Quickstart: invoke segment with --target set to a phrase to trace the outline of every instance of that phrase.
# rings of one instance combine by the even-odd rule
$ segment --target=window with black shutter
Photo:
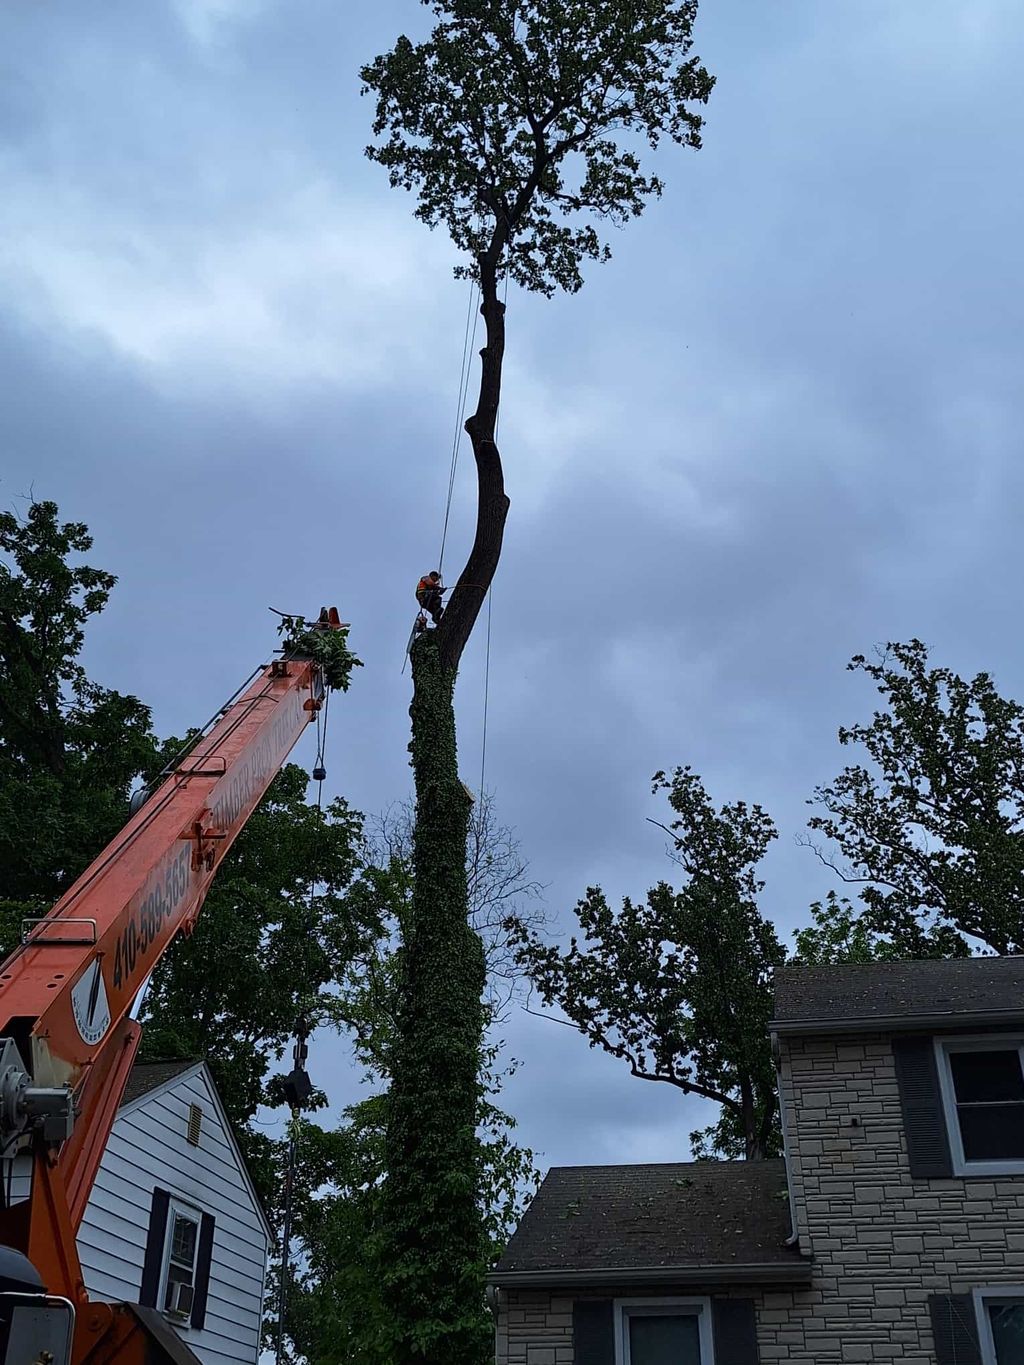
[[[614,1300],[580,1299],[573,1305],[573,1365],[759,1365],[754,1300],[742,1298],[713,1299],[636,1297]]]
[[[941,1039],[939,1046],[940,1076],[946,1121],[949,1132],[954,1170],[961,1174],[1024,1173],[1024,1042],[1018,1039],[1004,1041],[990,1035],[979,1039]]]
[[[718,1299],[652,1296],[606,1300],[578,1300],[574,1306],[573,1323],[574,1365],[759,1365],[754,1301],[742,1298]]]
[[[950,1177],[953,1173],[953,1168],[934,1040],[924,1036],[906,1036],[893,1039],[894,1060],[911,1175],[915,1178]]]
[[[157,1188],[153,1192],[139,1302],[143,1306],[159,1308],[176,1326],[202,1328],[205,1322],[210,1282],[215,1222],[212,1216],[183,1203],[167,1191]]]

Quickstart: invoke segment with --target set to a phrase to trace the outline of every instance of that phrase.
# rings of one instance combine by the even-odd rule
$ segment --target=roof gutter
[[[968,1012],[948,1011],[937,1013],[905,1013],[896,1015],[852,1018],[840,1016],[794,1020],[772,1020],[768,1028],[777,1035],[786,1035],[879,1032],[900,1032],[931,1028],[966,1028],[990,1025],[1009,1024],[1019,1025],[1024,1018],[1024,1005],[1015,1008]]]
[[[487,1285],[506,1289],[563,1286],[597,1287],[605,1285],[646,1285],[763,1284],[808,1284],[811,1279],[811,1260],[788,1263],[706,1265],[697,1267],[634,1267],[590,1269],[549,1269],[494,1271],[487,1276]]]

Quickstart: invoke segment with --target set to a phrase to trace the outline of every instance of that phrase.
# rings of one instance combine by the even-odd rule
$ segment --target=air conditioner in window
[[[187,1320],[190,1316],[193,1308],[195,1290],[192,1284],[181,1282],[173,1282],[168,1285],[166,1304],[166,1310],[168,1314],[174,1317]]]

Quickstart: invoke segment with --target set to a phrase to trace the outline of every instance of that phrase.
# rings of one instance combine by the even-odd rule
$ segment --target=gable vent
[[[202,1108],[196,1104],[190,1104],[187,1128],[187,1140],[189,1144],[198,1147],[200,1142],[201,1125],[203,1114]]]

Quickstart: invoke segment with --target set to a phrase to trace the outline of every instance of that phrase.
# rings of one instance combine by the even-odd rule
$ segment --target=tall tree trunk
[[[472,444],[478,477],[478,507],[476,533],[467,562],[454,588],[438,632],[441,662],[446,669],[455,671],[495,573],[500,556],[509,501],[505,492],[500,454],[495,439],[500,396],[505,339],[504,304],[498,297],[497,272],[503,243],[496,239],[489,251],[479,257],[481,312],[485,322],[486,340],[481,353],[481,378],[477,408],[465,425]]]
[[[485,960],[480,938],[468,925],[466,849],[471,798],[459,779],[453,697],[456,670],[498,563],[508,505],[495,437],[504,346],[504,307],[497,296],[498,245],[480,259],[482,310],[486,326],[478,405],[467,425],[478,470],[478,522],[473,547],[438,629],[422,633],[412,648],[411,752],[416,794],[413,896],[400,955],[401,989],[392,1054],[387,1136],[387,1175],[382,1206],[381,1270],[392,1323],[391,1365],[483,1365],[490,1353],[490,1331],[483,1297],[486,1248],[480,1199],[481,1153],[476,1130],[484,1017]]]
[[[485,971],[482,943],[467,921],[466,845],[470,799],[458,776],[452,672],[441,663],[437,631],[425,633],[413,649],[412,763],[416,781],[417,811],[413,848],[414,880],[411,906],[400,956],[401,986],[391,1069],[384,1210],[384,1272],[395,1330],[394,1365],[444,1360],[447,1365],[479,1365],[485,1358],[488,1336],[483,1309],[484,1239],[479,1201],[480,1153],[476,1132]]]

